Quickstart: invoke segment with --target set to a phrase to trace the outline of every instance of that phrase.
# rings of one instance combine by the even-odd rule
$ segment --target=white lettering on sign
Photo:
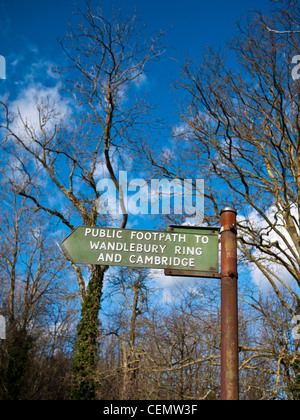
[[[150,232],[136,231],[132,231],[131,234],[131,239],[144,240],[150,241],[151,240],[157,241],[162,242],[160,241],[169,242],[185,242],[186,240],[186,235],[184,234],[175,233],[161,232]]]
[[[147,256],[131,254],[129,260],[131,264],[139,264],[146,265],[150,264],[156,266],[164,265],[177,267],[183,265],[181,266],[188,267],[195,267],[195,259],[193,258],[181,258],[177,257],[155,256]]]
[[[179,227],[171,226],[165,231],[157,231],[98,227],[80,226],[73,231],[63,242],[63,247],[72,261],[81,264],[89,264],[112,265],[130,267],[158,268],[168,270],[174,269],[174,271],[185,270],[204,273],[218,273],[218,235],[219,229]]]
[[[175,254],[184,255],[194,255],[201,256],[202,254],[202,248],[196,247],[198,248],[193,247],[177,246],[175,246]]]
[[[142,265],[178,267],[195,267],[195,256],[200,258],[203,254],[203,248],[199,246],[186,246],[187,238],[187,234],[181,233],[134,230],[129,231],[128,241],[124,241],[123,230],[104,228],[89,227],[85,229],[85,237],[91,237],[89,242],[91,250],[100,251],[97,262],[102,264],[117,263],[122,263],[123,258],[128,258],[129,264]],[[197,245],[209,243],[209,236],[195,234],[194,237]],[[168,243],[176,243],[175,248],[174,256],[166,255]],[[123,253],[129,253],[128,257]],[[95,238],[100,238],[100,240],[95,240]],[[118,241],[123,239],[124,242]]]
[[[121,230],[106,229],[96,228],[86,228],[85,231],[85,236],[90,235],[94,236],[92,237],[111,238],[117,238],[122,239],[123,231]]]
[[[116,251],[131,252],[160,253],[158,252],[164,253],[165,249],[166,249],[167,245],[146,244],[134,243],[129,244],[125,243],[117,242],[102,242],[100,241],[96,242],[90,241],[90,249],[109,251]],[[201,255],[198,252],[197,255]],[[194,255],[194,253],[191,254]]]
[[[122,260],[122,256],[119,254],[104,254],[102,252],[99,256],[97,261],[103,263],[120,263]]]
[[[209,240],[208,236],[196,235],[195,235],[197,243],[198,245],[200,241],[200,239],[203,244],[207,244],[209,241]]]
[[[163,232],[136,231],[132,230],[131,233],[131,240],[140,240],[164,242],[186,242],[186,234]],[[92,228],[85,228],[85,236],[99,237],[101,238],[112,239],[116,238],[121,239],[123,238],[123,231],[121,230],[110,229]],[[195,235],[198,244],[201,238],[202,243],[208,243],[209,239],[207,236]]]

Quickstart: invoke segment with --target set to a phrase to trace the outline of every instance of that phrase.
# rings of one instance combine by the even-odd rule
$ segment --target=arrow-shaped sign
[[[198,228],[180,228],[164,231],[137,230],[80,226],[76,229],[63,241],[62,246],[74,263],[91,264],[162,269],[187,270],[206,274],[213,274],[208,277],[216,277],[218,271],[218,229]]]

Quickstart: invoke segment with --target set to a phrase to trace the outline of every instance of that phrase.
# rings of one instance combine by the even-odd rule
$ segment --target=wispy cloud
[[[239,221],[246,226],[251,226],[251,231],[258,231],[257,235],[261,238],[263,246],[267,246],[268,250],[272,252],[274,256],[278,255],[284,261],[288,264],[294,259],[292,252],[297,253],[297,250],[293,241],[287,230],[285,223],[278,208],[274,206],[271,206],[266,213],[266,216],[272,225],[270,226],[255,210],[248,216],[246,221],[242,216],[238,216]],[[292,287],[295,281],[284,265],[280,261],[276,262],[262,251],[255,249],[253,253],[254,258],[273,273],[284,283]],[[260,289],[267,291],[271,286],[268,280],[258,266],[252,263],[249,267],[250,273],[253,283],[257,285]],[[298,214],[297,206],[295,204],[291,210],[291,214],[294,219],[297,220]],[[274,277],[274,281],[278,284],[278,280]],[[248,235],[244,234],[246,240]]]
[[[46,131],[52,130],[55,124],[71,115],[71,109],[67,100],[61,96],[60,91],[58,86],[52,87],[46,87],[39,83],[33,83],[26,88],[21,90],[16,99],[10,103],[10,109],[14,115],[13,130],[20,136],[24,137],[29,137],[29,131],[37,138],[42,135],[40,123],[45,124],[43,128]],[[26,125],[30,129],[28,130],[24,130]]]

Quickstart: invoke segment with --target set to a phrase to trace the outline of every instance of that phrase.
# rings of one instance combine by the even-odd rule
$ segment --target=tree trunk
[[[97,364],[98,352],[98,344],[97,340],[99,331],[99,321],[98,317],[99,313],[105,267],[93,265],[91,268],[92,272],[85,298],[82,305],[81,315],[81,319],[77,328],[77,335],[74,349],[75,352],[72,363],[72,382],[69,396],[71,400],[92,400],[96,399],[97,381],[95,374]]]

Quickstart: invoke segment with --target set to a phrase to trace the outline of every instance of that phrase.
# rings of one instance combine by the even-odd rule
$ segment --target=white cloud
[[[38,137],[42,135],[40,124],[44,124],[44,130],[49,131],[53,130],[54,126],[71,114],[71,109],[68,101],[61,96],[59,90],[59,86],[51,87],[45,87],[41,83],[33,84],[22,90],[14,101],[11,102],[10,109],[14,115],[14,121],[12,127],[16,134],[28,141],[31,133],[38,138]]]
[[[167,276],[164,274],[164,270],[158,269],[151,269],[149,272],[149,276],[152,280],[156,288],[161,290],[162,294],[162,303],[170,303],[178,298],[182,297],[182,291],[187,290],[196,294],[195,278],[191,277],[179,277]]]
[[[145,85],[148,81],[147,77],[144,73],[140,73],[142,74],[137,75],[134,80],[133,82],[136,88],[138,89]]]
[[[256,231],[258,235],[262,238],[262,245],[267,245],[272,253],[284,260],[287,264],[293,261],[297,264],[293,253],[297,254],[297,250],[293,241],[287,230],[281,213],[276,206],[271,206],[266,213],[269,223],[257,212],[253,210],[246,219],[242,216],[238,216],[238,221],[245,226],[251,227],[251,231]],[[280,262],[269,261],[267,255],[261,251],[255,249],[253,252],[253,257],[257,260],[261,262],[263,266],[269,268],[270,271],[275,274],[274,280],[278,285],[278,282],[275,277],[276,276],[291,287],[294,283],[293,277],[288,271]],[[271,286],[268,280],[256,264],[251,264],[249,268],[252,281],[260,288],[267,291]],[[291,214],[294,218],[295,222],[295,226],[299,234],[299,229],[298,210],[296,205],[293,205],[291,209]],[[247,239],[247,234],[243,232],[245,239]],[[279,246],[279,250],[275,245],[277,242]]]

